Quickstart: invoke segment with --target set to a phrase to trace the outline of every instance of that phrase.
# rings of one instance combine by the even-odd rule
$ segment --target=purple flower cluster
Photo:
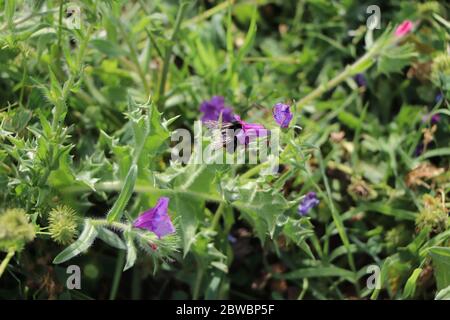
[[[320,201],[319,201],[315,192],[308,192],[301,202],[298,207],[298,212],[300,216],[304,216],[307,215],[310,210],[314,207],[318,205]]]
[[[235,121],[242,125],[242,134],[237,139],[242,143],[248,143],[248,136],[252,135],[261,136],[266,135],[266,130],[263,125],[259,124],[248,123],[242,120],[239,116],[234,114],[232,108],[225,106],[225,100],[223,96],[213,96],[209,101],[207,100],[203,101],[200,106],[200,110],[203,114],[201,119],[203,122],[210,121],[217,121],[221,118],[222,122],[233,122]],[[291,112],[290,105],[281,103],[278,103],[274,105],[272,112],[273,117],[277,124],[282,128],[288,128],[290,123],[293,118],[293,113]]]
[[[218,121],[222,114],[222,122],[229,122],[233,121],[233,110],[229,107],[225,106],[224,97],[220,96],[212,96],[211,100],[202,102],[200,106],[200,111],[204,114],[201,119],[203,122],[208,121]]]
[[[168,208],[169,198],[165,197],[161,197],[155,206],[140,214],[138,218],[133,222],[133,226],[137,228],[145,229],[156,234],[160,238],[168,234],[174,233],[175,229],[170,218],[168,214]]]

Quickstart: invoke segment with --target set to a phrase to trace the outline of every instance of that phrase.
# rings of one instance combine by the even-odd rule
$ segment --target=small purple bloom
[[[238,139],[239,143],[247,145],[254,137],[262,137],[267,135],[268,131],[263,125],[259,124],[248,123],[242,120],[241,119],[238,115],[234,116],[235,121],[236,121],[241,125],[242,129],[236,134],[236,138]]]
[[[364,74],[360,73],[359,73],[354,76],[355,83],[356,82],[359,88],[360,87],[365,87],[367,86],[367,82],[365,77]]]
[[[423,143],[420,143],[416,148],[414,152],[414,156],[418,157],[419,156],[423,153],[424,149],[424,147]]]
[[[145,229],[154,233],[160,238],[168,234],[174,233],[175,229],[168,214],[168,208],[169,198],[165,197],[161,197],[155,206],[140,214],[138,218],[133,222],[133,226],[137,228]]]
[[[293,117],[293,115],[290,109],[290,105],[281,103],[277,103],[273,108],[272,112],[275,120],[280,126],[282,128],[286,128],[290,125],[289,124]]]
[[[438,93],[435,97],[435,103],[436,103],[440,102],[443,98],[443,97],[442,93]]]
[[[233,244],[237,242],[237,238],[230,234],[228,234],[227,238],[229,242]]]
[[[203,112],[204,114],[201,119],[203,122],[208,121],[218,121],[222,113],[222,122],[229,122],[233,121],[233,112],[231,108],[225,106],[224,97],[220,96],[212,96],[211,100],[202,102],[200,106],[200,112]]]
[[[310,210],[314,207],[318,205],[320,201],[318,200],[315,192],[308,192],[301,202],[298,208],[298,212],[300,216],[304,216],[307,215]]]
[[[431,116],[428,114],[427,114],[422,117],[422,123],[426,123],[426,122],[430,121],[431,124],[437,124],[440,120],[440,115],[438,114],[434,114]]]

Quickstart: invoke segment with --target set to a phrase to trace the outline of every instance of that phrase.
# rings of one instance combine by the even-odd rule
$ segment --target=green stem
[[[125,260],[125,255],[126,251],[122,250],[119,250],[118,257],[117,256],[116,266],[114,274],[113,282],[110,293],[109,300],[115,300],[117,295],[118,289],[120,283],[122,272],[124,266]]]
[[[257,174],[263,169],[268,166],[268,164],[267,162],[263,162],[253,167],[240,176],[240,180],[246,180],[252,177]]]
[[[215,230],[218,225],[219,222],[222,215],[224,211],[225,205],[222,201],[219,205],[219,206],[216,211],[211,224],[211,230]]]
[[[196,276],[196,279],[194,284],[193,293],[193,300],[197,300],[199,297],[200,290],[202,282],[204,271],[205,270],[201,267],[200,267]]]
[[[15,252],[14,250],[9,250],[6,256],[3,260],[1,264],[0,265],[0,278],[1,278],[3,274],[6,269],[6,268],[13,256],[14,256]]]
[[[58,46],[61,51],[62,35],[62,28],[63,12],[63,8],[64,0],[60,0],[59,9],[58,26],[58,34],[57,32]]]
[[[148,83],[146,79],[145,74],[139,61],[137,50],[131,39],[126,33],[121,22],[119,22],[119,28],[126,43],[130,51],[130,57],[133,62],[135,65],[136,69],[144,87],[144,88],[146,95],[150,95],[150,89]]]
[[[49,14],[52,14],[58,12],[58,9],[54,9],[52,10],[45,11],[39,12],[33,12],[25,16],[14,21],[13,21],[11,25],[8,25],[7,23],[0,28],[0,31],[3,31],[8,28],[16,28],[18,25],[23,23],[35,17],[42,16]]]
[[[82,64],[84,56],[85,51],[90,38],[90,34],[92,31],[91,27],[87,33],[87,34],[81,43],[76,59],[76,64],[78,68],[77,74],[71,73],[68,79],[64,84],[61,95],[58,102],[55,106],[55,113],[53,117],[52,124],[52,132],[60,131],[60,128],[58,128],[59,122],[60,124],[60,119],[59,119],[65,108],[65,104],[69,93],[74,83],[77,76],[82,70]]]
[[[296,106],[297,110],[301,107],[318,98],[326,92],[337,86],[355,73],[355,71],[372,59],[377,55],[383,46],[380,44],[375,44],[371,49],[355,62],[351,65],[347,66],[342,72],[330,80],[326,83],[321,85],[314,90],[310,93],[298,101]]]
[[[172,34],[168,43],[165,47],[165,53],[163,62],[163,66],[157,95],[156,99],[159,111],[162,111],[164,108],[164,100],[165,88],[170,64],[170,60],[172,53],[173,44],[180,29],[181,25],[184,15],[187,4],[186,2],[182,2],[179,7],[178,10],[174,28]]]
[[[230,6],[235,3],[235,0],[229,0],[224,2],[223,2],[207,10],[199,15],[187,20],[183,23],[183,27],[184,25],[193,24],[198,24],[198,23],[207,19],[217,13],[228,8]]]
[[[167,196],[179,194],[184,194],[199,199],[220,203],[225,201],[221,197],[204,193],[197,192],[189,190],[167,189],[162,189],[158,188],[148,185],[135,185],[134,191],[140,193],[152,193],[160,195],[167,195]],[[101,191],[121,191],[123,183],[120,181],[113,181],[107,182],[99,183],[95,185],[96,190]],[[76,186],[71,186],[61,189],[61,193],[80,193],[90,191],[91,189],[87,187],[79,185],[74,185]]]

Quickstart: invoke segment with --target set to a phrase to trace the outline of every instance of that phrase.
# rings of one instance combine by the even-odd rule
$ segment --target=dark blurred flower
[[[277,103],[273,108],[273,116],[275,120],[280,126],[282,128],[286,128],[290,125],[289,124],[293,117],[293,115],[290,109],[290,105],[281,103]]]
[[[165,197],[161,197],[158,201],[155,207],[151,208],[144,212],[134,221],[133,226],[137,228],[146,229],[156,234],[160,238],[168,234],[174,233],[175,229],[168,214],[168,208],[169,198]]]
[[[429,120],[431,123],[432,124],[437,124],[440,120],[440,115],[438,114],[434,114],[430,116],[430,114],[427,114],[422,117],[422,123],[427,123]]]
[[[398,37],[402,37],[409,33],[412,30],[413,26],[413,22],[409,20],[406,20],[400,24],[396,29],[394,34]]]
[[[241,144],[247,144],[255,137],[262,137],[267,135],[268,131],[263,125],[259,124],[248,123],[242,120],[241,119],[238,115],[235,115],[234,118],[241,126],[242,128],[236,135],[236,137]]]
[[[237,242],[237,238],[230,234],[228,234],[227,238],[229,242],[233,244]]]
[[[414,156],[418,157],[419,156],[423,153],[424,149],[424,147],[423,143],[419,143],[419,144],[416,148],[414,152]]]
[[[436,103],[440,102],[443,98],[443,97],[442,93],[438,93],[435,97],[435,103]]]
[[[320,201],[317,198],[317,196],[315,192],[308,192],[299,205],[298,210],[299,216],[303,216],[307,215],[310,210],[314,207],[318,205]]]
[[[359,88],[360,87],[365,87],[367,86],[367,82],[365,77],[364,74],[360,73],[359,73],[354,76],[355,83],[356,82]]]
[[[203,121],[218,121],[222,113],[222,122],[229,122],[233,121],[233,112],[231,108],[225,106],[224,97],[220,96],[212,96],[211,100],[202,102],[200,106],[200,112],[203,112],[204,114],[201,119]]]

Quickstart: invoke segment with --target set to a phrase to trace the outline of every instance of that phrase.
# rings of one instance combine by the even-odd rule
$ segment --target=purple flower
[[[233,244],[237,242],[237,238],[230,234],[228,234],[227,238],[229,242]]]
[[[432,123],[430,124],[437,124],[440,120],[440,115],[438,114],[434,114],[430,116],[431,115],[427,114],[422,117],[422,123],[425,123],[429,121]]]
[[[200,112],[203,112],[204,114],[201,119],[203,122],[208,121],[218,121],[222,113],[222,122],[229,122],[233,121],[233,112],[231,108],[225,106],[224,97],[220,96],[212,96],[211,100],[202,102],[200,106]]]
[[[289,124],[293,117],[293,115],[290,109],[290,105],[281,103],[277,103],[273,108],[272,112],[275,120],[280,126],[282,128],[286,128],[290,125]]]
[[[443,98],[443,97],[442,93],[438,93],[435,97],[435,103],[436,103],[440,102]]]
[[[418,157],[419,156],[423,153],[424,149],[424,147],[423,143],[420,143],[416,148],[414,151],[414,156]]]
[[[133,226],[137,228],[145,229],[154,233],[160,238],[168,234],[174,233],[175,229],[168,214],[168,208],[169,198],[165,197],[161,197],[155,206],[140,214],[138,218],[133,222]]]
[[[259,124],[248,123],[242,120],[241,119],[238,115],[234,116],[235,121],[236,121],[241,125],[242,129],[236,134],[236,138],[238,139],[239,143],[247,145],[254,137],[259,137],[266,136],[268,132],[268,131],[263,125]]]
[[[307,215],[310,210],[314,207],[318,205],[320,201],[318,200],[315,192],[308,192],[301,202],[298,208],[298,212],[300,216],[304,216]]]
[[[359,73],[354,76],[355,83],[356,82],[359,88],[360,87],[365,87],[367,86],[367,82],[365,77],[364,74],[360,73]]]
[[[396,28],[395,33],[394,33],[396,37],[402,37],[406,35],[412,30],[414,26],[413,22],[409,20],[405,20]]]

